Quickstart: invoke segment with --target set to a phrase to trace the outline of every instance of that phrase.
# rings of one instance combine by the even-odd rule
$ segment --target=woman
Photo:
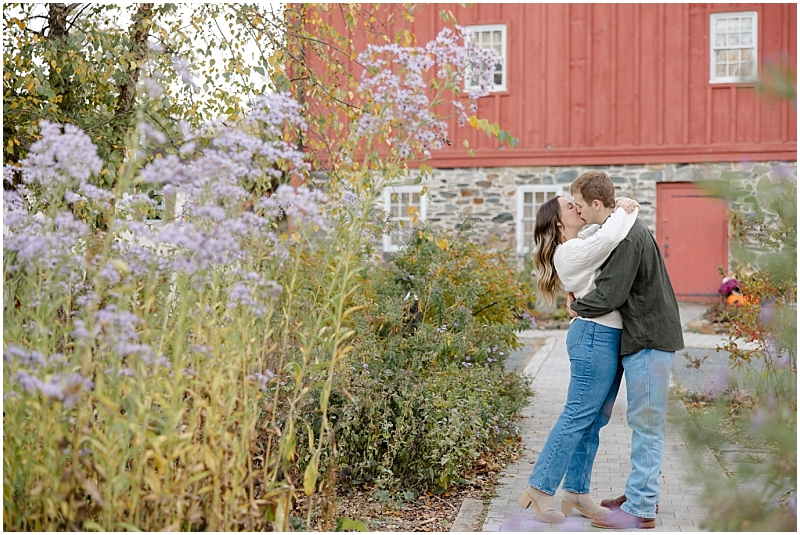
[[[592,467],[599,444],[599,431],[609,420],[616,392],[608,396],[617,377],[622,319],[616,311],[594,319],[577,318],[572,321],[566,340],[570,362],[571,375],[565,408],[550,433],[519,503],[524,509],[533,504],[540,520],[550,523],[565,522],[565,513],[572,514],[573,507],[589,518],[608,515],[611,511],[596,504],[588,494]],[[537,276],[537,285],[543,298],[552,303],[559,285],[579,299],[594,289],[594,280],[600,267],[614,249],[626,236],[638,214],[638,204],[630,199],[618,199],[616,209],[601,226],[594,225],[581,232],[585,224],[573,203],[563,197],[556,197],[544,203],[537,213],[534,231],[534,270]],[[562,501],[562,512],[555,510],[553,497],[563,478],[565,494]]]

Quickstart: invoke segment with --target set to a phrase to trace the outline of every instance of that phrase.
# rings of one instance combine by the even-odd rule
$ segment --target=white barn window
[[[529,185],[525,186],[520,186],[517,191],[517,205],[516,232],[517,244],[516,249],[518,254],[525,254],[533,249],[533,233],[536,214],[540,206],[548,200],[558,195],[562,195],[562,186],[558,185]]]
[[[710,55],[710,83],[732,83],[748,81],[755,81],[757,77],[758,55],[758,28],[757,11],[722,13],[710,14]]]
[[[400,224],[399,228],[383,236],[383,252],[397,252],[407,240],[412,218],[412,212],[421,222],[427,219],[427,196],[421,194],[422,186],[417,185],[387,187],[383,191],[383,201],[384,211],[388,212],[393,220]]]
[[[502,62],[495,65],[493,75],[493,91],[505,91],[507,88],[507,33],[505,24],[494,24],[490,25],[477,25],[464,27],[471,34],[473,41],[482,47],[495,49],[502,59]],[[472,87],[477,85],[477,81],[472,79],[468,74],[467,79],[467,87]]]

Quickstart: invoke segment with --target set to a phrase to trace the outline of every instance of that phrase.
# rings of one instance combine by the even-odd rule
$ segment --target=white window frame
[[[421,193],[423,185],[403,185],[401,186],[391,186],[384,188],[382,192],[383,210],[390,214],[391,218],[396,221],[398,220],[407,221],[410,225],[411,217],[403,216],[398,217],[391,214],[391,195],[397,193]],[[383,234],[383,251],[388,253],[397,252],[404,246],[392,242],[391,234]],[[424,195],[420,195],[419,216],[419,221],[425,221],[427,217],[428,193]]]
[[[492,92],[506,91],[508,86],[508,71],[507,67],[508,63],[507,28],[506,24],[488,24],[486,25],[477,25],[465,26],[465,30],[471,34],[472,32],[501,31],[501,35],[502,41],[501,46],[502,66],[501,68],[502,84],[497,85],[493,85]],[[466,79],[466,88],[474,87],[469,82],[469,74]]]
[[[532,244],[532,236],[529,244],[525,242],[525,226],[524,211],[525,205],[524,201],[525,193],[529,192],[534,194],[533,210],[534,216],[533,221],[540,205],[537,205],[535,201],[535,193],[539,192],[550,193],[554,193],[558,196],[563,196],[563,186],[559,185],[523,185],[518,187],[517,192],[516,237],[517,245],[516,250],[518,254],[526,254],[531,250]]]
[[[711,13],[710,17],[709,45],[710,47],[710,76],[709,83],[713,84],[730,83],[753,82],[758,79],[758,11],[743,11],[741,12]],[[752,17],[752,41],[751,45],[753,50],[753,66],[751,76],[716,76],[716,51],[740,48],[748,48],[741,45],[734,45],[716,46],[716,23],[719,19],[731,17]]]

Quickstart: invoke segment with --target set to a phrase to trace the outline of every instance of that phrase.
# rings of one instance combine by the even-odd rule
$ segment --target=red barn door
[[[693,183],[657,183],[656,236],[678,301],[704,302],[716,299],[721,280],[718,270],[719,266],[726,272],[728,267],[728,226],[726,218],[727,205],[724,200],[706,197]]]

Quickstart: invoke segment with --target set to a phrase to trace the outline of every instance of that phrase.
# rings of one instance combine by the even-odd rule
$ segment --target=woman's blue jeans
[[[564,490],[579,494],[588,494],[592,469],[599,444],[599,430],[609,422],[620,383],[622,372],[619,354],[622,329],[611,328],[588,320],[578,319],[571,324],[566,340],[571,372],[566,403],[539,456],[529,480],[530,485],[549,495],[554,495],[562,480]]]

